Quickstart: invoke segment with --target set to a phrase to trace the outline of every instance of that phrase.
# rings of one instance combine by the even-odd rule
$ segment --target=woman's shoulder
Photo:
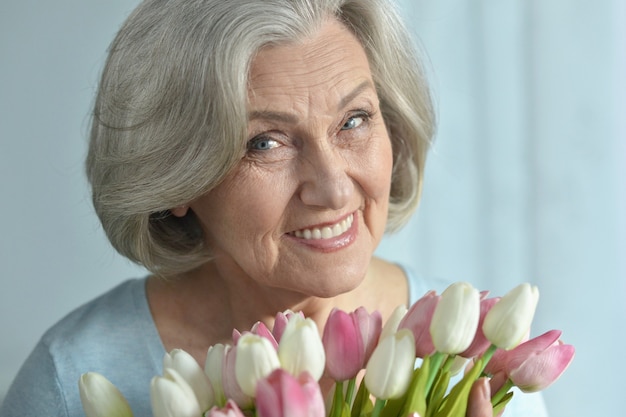
[[[114,288],[73,310],[51,327],[42,337],[41,343],[53,348],[58,344],[65,345],[75,343],[87,343],[112,332],[117,332],[122,328],[134,325],[140,320],[145,320],[144,309],[148,307],[145,298],[145,279],[130,279],[119,284]]]
[[[409,304],[412,304],[429,291],[434,290],[440,293],[448,287],[452,282],[444,279],[429,277],[420,274],[408,265],[403,263],[394,263],[393,265],[401,271],[402,271],[408,286],[409,300]]]
[[[13,415],[28,415],[40,405],[43,412],[49,399],[56,398],[55,405],[65,410],[62,414],[47,414],[77,416],[83,413],[78,392],[78,380],[81,374],[90,371],[100,372],[119,387],[149,386],[149,378],[158,372],[162,358],[162,346],[152,319],[145,294],[145,279],[128,280],[72,311],[49,329],[42,337],[21,368],[8,393],[0,417],[8,409],[13,410]],[[19,405],[24,397],[31,398],[28,413],[19,414]],[[131,365],[135,370],[131,373],[126,372]],[[134,376],[143,380],[138,382]],[[33,399],[41,398],[40,402]]]

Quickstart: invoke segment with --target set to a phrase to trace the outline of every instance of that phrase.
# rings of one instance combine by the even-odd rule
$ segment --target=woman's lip
[[[293,231],[287,234],[295,237],[307,240],[314,239],[329,239],[337,237],[341,235],[351,228],[354,218],[354,213],[351,213],[340,220],[333,223],[329,223],[321,224]]]
[[[297,236],[295,231],[286,235],[289,238],[312,249],[318,250],[324,252],[331,252],[348,246],[356,240],[358,233],[358,216],[355,212],[333,225],[333,226],[345,222],[349,223],[339,234],[335,234],[328,238],[319,237],[319,238],[312,237],[306,238],[303,236]],[[302,229],[298,231],[298,235],[306,233],[303,230],[312,230],[310,229]]]

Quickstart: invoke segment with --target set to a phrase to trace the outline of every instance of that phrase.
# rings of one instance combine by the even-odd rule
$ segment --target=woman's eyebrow
[[[270,120],[293,124],[298,123],[298,118],[293,114],[287,112],[266,110],[257,110],[249,112],[248,117],[248,121],[257,120]],[[337,106],[338,112],[351,102],[351,101],[365,90],[374,88],[372,82],[369,80],[365,80],[343,97],[340,100]]]
[[[351,101],[365,90],[369,88],[370,89],[375,89],[371,81],[371,80],[366,80],[362,82],[350,92],[341,99],[337,107],[338,111],[342,109],[351,102]]]

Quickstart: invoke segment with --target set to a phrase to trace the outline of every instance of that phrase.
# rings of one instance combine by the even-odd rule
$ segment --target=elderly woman
[[[97,371],[107,376],[128,399],[137,417],[150,415],[149,380],[161,372],[162,356],[173,348],[183,348],[203,365],[209,345],[230,341],[232,329],[246,329],[259,320],[271,325],[276,312],[288,309],[304,312],[321,326],[334,306],[350,311],[361,305],[388,318],[397,305],[411,303],[436,284],[419,279],[401,267],[372,256],[385,231],[402,227],[418,203],[426,153],[433,134],[433,115],[427,83],[409,37],[389,3],[383,0],[146,0],[131,14],[112,43],[95,104],[87,166],[96,211],[112,244],[120,253],[152,271],[148,278],[128,281],[68,315],[44,335],[18,375],[0,412],[1,416],[83,416],[76,382],[82,372]],[[489,385],[480,380],[474,387],[469,415],[490,417]],[[525,397],[511,404],[505,415],[544,415],[540,399]]]

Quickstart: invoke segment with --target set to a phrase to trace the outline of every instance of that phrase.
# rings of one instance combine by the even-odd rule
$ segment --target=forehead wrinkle
[[[322,32],[322,36],[318,36],[286,44],[269,46],[258,53],[252,66],[249,82],[249,104],[253,107],[249,113],[249,120],[264,119],[292,123],[296,123],[298,118],[307,117],[306,112],[316,107],[314,103],[323,103],[330,111],[341,110],[362,93],[369,89],[376,91],[373,83],[367,55],[355,35],[341,24],[337,24],[333,30]],[[287,95],[291,98],[282,103],[292,101],[289,108],[274,107],[273,103],[281,103],[281,97]],[[345,40],[339,42],[332,41],[338,36]],[[290,53],[285,54],[285,48],[290,48]]]

